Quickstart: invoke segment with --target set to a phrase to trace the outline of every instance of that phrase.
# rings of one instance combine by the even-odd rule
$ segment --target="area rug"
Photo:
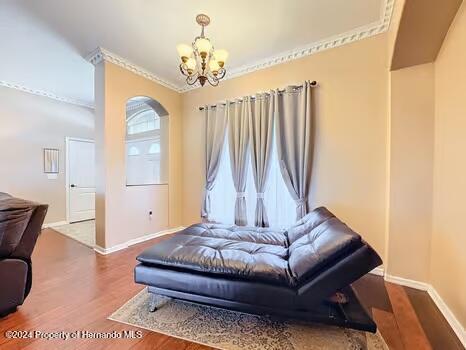
[[[149,294],[145,288],[111,315],[108,319],[178,338],[220,349],[231,350],[286,350],[349,349],[353,350],[360,349],[376,350],[388,348],[380,334],[375,334],[333,327],[298,322],[280,321],[269,317],[252,315],[173,299],[159,296],[157,302],[158,310],[153,313],[148,312],[149,304]]]
[[[95,220],[88,220],[86,221],[78,222],[55,227],[52,228],[58,232],[91,248],[94,248],[95,244]]]

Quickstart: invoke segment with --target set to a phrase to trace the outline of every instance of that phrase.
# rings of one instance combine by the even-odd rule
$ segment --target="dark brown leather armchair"
[[[48,207],[48,206],[13,197],[5,193],[0,193],[0,317],[4,316],[15,311],[17,307],[23,303],[30,291],[32,283],[32,267],[31,256],[42,226]]]

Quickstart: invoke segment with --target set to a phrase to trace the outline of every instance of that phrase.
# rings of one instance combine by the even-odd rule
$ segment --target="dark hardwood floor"
[[[164,238],[155,239],[106,256],[99,255],[92,250],[48,228],[41,234],[33,256],[33,285],[31,293],[23,306],[19,307],[17,312],[0,320],[0,349],[45,349],[163,349],[198,350],[211,348],[156,333],[143,330],[143,337],[139,339],[95,340],[67,340],[9,339],[5,337],[5,332],[10,330],[66,331],[86,330],[93,331],[106,331],[141,330],[130,326],[107,320],[108,316],[143,288],[133,282],[133,268],[135,264],[135,258],[141,250]],[[391,349],[464,349],[447,323],[428,295],[424,292],[388,283],[379,276],[367,275],[353,285],[376,321],[382,335]]]

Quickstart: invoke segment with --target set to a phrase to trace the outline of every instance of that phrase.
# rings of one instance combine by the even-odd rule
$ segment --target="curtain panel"
[[[242,226],[247,226],[247,220],[246,195],[247,163],[249,160],[248,145],[249,147],[249,120],[252,112],[251,101],[250,97],[245,97],[242,102],[237,101],[231,105],[227,102],[229,113],[229,121],[228,134],[230,158],[233,181],[237,194],[235,204],[235,225]]]
[[[289,86],[283,90],[277,90],[244,98],[213,107],[205,107],[206,119],[206,172],[205,191],[202,209],[202,217],[208,221],[211,210],[210,197],[220,167],[223,144],[226,143],[225,159],[229,158],[231,174],[224,169],[219,183],[224,186],[218,194],[215,190],[217,200],[234,202],[234,225],[243,226],[248,224],[247,201],[254,197],[255,205],[254,226],[265,227],[270,226],[266,203],[276,211],[279,202],[295,204],[296,221],[308,213],[308,195],[310,188],[313,146],[312,86],[316,83],[306,82],[299,86]],[[275,168],[273,175],[274,188],[267,190],[271,167]],[[213,215],[225,218],[231,214],[222,214],[220,212]],[[248,167],[251,167],[252,177],[248,178]],[[277,181],[278,168],[282,179]],[[274,203],[270,203],[270,196],[274,196]],[[254,187],[249,187],[253,178]],[[287,200],[283,197],[292,196]],[[287,212],[287,217],[293,215]],[[287,221],[280,218],[280,222]],[[276,194],[281,193],[281,198]],[[284,195],[284,191],[290,194]],[[227,128],[227,139],[225,134]],[[289,210],[290,205],[286,204]]]
[[[257,94],[253,103],[252,113],[249,116],[250,148],[252,170],[256,192],[255,226],[262,227],[270,227],[264,200],[264,196],[270,170],[273,141],[274,105],[275,96],[272,94]]]
[[[211,192],[214,186],[220,164],[222,152],[228,119],[228,108],[226,108],[221,103],[216,106],[206,106],[205,109],[206,136],[205,149],[205,185],[203,201],[201,212],[201,216],[204,221],[208,221],[211,210]]]
[[[279,159],[281,172],[284,180],[291,195],[296,203],[296,220],[301,219],[308,211],[308,205],[307,205],[310,182],[312,159],[313,132],[312,127],[311,94],[311,82],[307,81],[298,89],[292,86],[287,87],[283,93],[277,90],[275,92],[276,97],[274,107],[277,118],[275,118],[277,151]]]

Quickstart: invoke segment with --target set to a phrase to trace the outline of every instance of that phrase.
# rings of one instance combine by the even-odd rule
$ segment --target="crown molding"
[[[83,107],[94,109],[94,105],[81,100],[76,99],[68,97],[56,95],[56,94],[43,90],[29,88],[23,85],[0,80],[0,86],[1,86],[13,89],[32,94],[53,99],[57,101],[63,102]]]
[[[175,91],[180,92],[180,88],[174,84],[167,81],[159,77],[153,73],[143,68],[132,63],[124,58],[117,55],[101,47],[97,47],[97,48],[86,56],[86,60],[87,60],[95,66],[96,65],[103,61],[106,61],[112,63],[132,72],[145,78]]]

